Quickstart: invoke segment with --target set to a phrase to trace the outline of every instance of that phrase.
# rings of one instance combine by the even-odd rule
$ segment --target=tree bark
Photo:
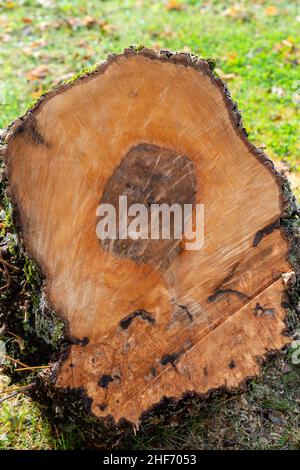
[[[188,54],[156,53],[147,49],[138,52],[131,48],[118,55],[111,56],[93,72],[50,92],[7,130],[3,152],[8,182],[7,193],[12,200],[26,254],[38,264],[43,281],[38,281],[33,290],[41,295],[35,307],[38,323],[45,322],[41,332],[35,323],[31,324],[30,341],[35,337],[51,345],[51,353],[57,349],[50,368],[39,378],[54,401],[80,390],[93,417],[120,423],[125,420],[137,426],[144,417],[167,397],[174,402],[187,395],[205,396],[218,388],[237,389],[248,378],[258,374],[261,362],[269,352],[279,350],[290,343],[291,315],[299,299],[299,245],[296,237],[298,216],[295,202],[285,178],[276,171],[270,159],[249,141],[236,106],[223,82],[212,72],[211,63]],[[99,240],[96,235],[96,210],[100,202],[116,205],[119,195],[128,196],[128,203],[147,203],[149,210],[154,203],[204,204],[204,243],[201,250],[186,250],[187,240],[122,240],[119,233],[114,243]],[[10,329],[20,323],[20,318],[4,315],[10,308],[6,302],[2,317]]]

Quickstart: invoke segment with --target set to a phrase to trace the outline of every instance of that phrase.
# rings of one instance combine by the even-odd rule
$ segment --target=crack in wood
[[[191,322],[193,322],[193,317],[188,308],[186,305],[182,305],[178,304],[178,307],[182,309],[183,311],[188,317]]]
[[[120,325],[122,329],[127,329],[135,318],[139,317],[143,320],[146,321],[151,324],[155,323],[155,320],[150,313],[143,309],[141,309],[135,311],[124,318],[120,321]]]
[[[220,300],[223,296],[227,294],[231,295],[235,295],[239,297],[243,300],[250,300],[249,296],[242,292],[236,289],[229,288],[225,288],[224,285],[231,280],[235,273],[239,264],[239,262],[233,266],[229,273],[223,280],[215,289],[214,293],[207,298],[208,302],[212,302]]]

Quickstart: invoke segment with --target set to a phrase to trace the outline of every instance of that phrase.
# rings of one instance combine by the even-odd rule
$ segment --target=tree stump
[[[94,71],[56,89],[42,97],[35,106],[9,128],[3,153],[9,182],[8,193],[14,203],[25,248],[29,256],[37,262],[44,278],[46,298],[53,309],[63,320],[69,345],[47,372],[47,385],[57,392],[81,390],[89,400],[91,414],[104,420],[110,418],[117,424],[123,419],[137,426],[142,416],[165,398],[175,401],[190,393],[202,397],[219,388],[236,389],[248,378],[258,374],[261,360],[271,351],[279,350],[291,341],[285,331],[288,301],[285,292],[287,279],[294,279],[289,258],[292,242],[284,227],[295,213],[293,198],[289,196],[287,183],[264,153],[249,142],[238,111],[221,79],[214,74],[210,63],[189,54],[156,53],[145,48],[140,51],[129,48],[119,55],[113,55]],[[98,238],[96,232],[98,220],[96,213],[99,202],[115,204],[121,195],[126,195],[130,203],[145,203],[150,208],[155,203],[204,204],[204,244],[200,250],[186,250],[186,240],[148,240],[122,239],[119,232],[113,243]]]

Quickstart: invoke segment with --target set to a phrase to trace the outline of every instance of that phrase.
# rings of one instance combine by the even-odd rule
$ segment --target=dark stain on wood
[[[254,309],[253,310],[255,316],[259,318],[265,315],[274,315],[274,309],[266,308],[261,305],[258,303],[256,303],[256,305]]]
[[[235,295],[239,297],[243,300],[248,300],[249,298],[247,295],[240,291],[233,289],[218,289],[215,293],[208,297],[208,301],[211,302],[217,301],[221,299],[224,295]]]
[[[16,130],[16,134],[21,134],[26,133],[26,137],[33,143],[37,145],[42,145],[48,148],[50,148],[50,144],[46,142],[44,138],[41,133],[37,130],[37,124],[36,119],[31,120],[33,121],[27,122],[22,121],[19,125]]]
[[[72,339],[71,343],[76,345],[80,345],[84,347],[85,346],[89,344],[89,338],[87,337],[83,337],[82,339],[76,338]]]
[[[101,411],[105,411],[106,407],[107,409],[107,404],[105,403],[100,403],[102,404],[98,404],[98,406]]]
[[[147,321],[151,324],[155,323],[155,319],[151,316],[151,314],[143,309],[134,312],[130,314],[124,318],[120,321],[120,325],[122,329],[127,329],[135,318],[139,317],[143,320]]]
[[[147,263],[163,268],[167,268],[182,250],[181,239],[174,237],[175,218],[172,212],[170,219],[170,239],[162,238],[162,217],[158,220],[152,222],[159,227],[159,235],[157,240],[150,237],[151,217],[151,205],[156,204],[167,204],[169,208],[174,204],[179,204],[183,210],[185,204],[194,204],[197,187],[196,175],[193,162],[185,155],[176,153],[169,149],[150,144],[142,143],[131,148],[106,183],[100,203],[109,203],[115,208],[117,227],[116,239],[112,245],[111,239],[100,240],[102,247],[106,250],[121,258],[128,257],[138,264]],[[119,230],[119,196],[126,196],[128,209],[132,204],[144,204],[148,214],[148,233],[145,227],[144,239],[135,239],[128,237],[121,240]],[[136,217],[128,215],[128,225]]]
[[[193,317],[188,308],[186,305],[178,305],[179,308],[182,309],[182,310],[187,316],[192,323],[193,321]]]
[[[273,232],[273,230],[280,228],[280,219],[276,219],[275,222],[272,223],[268,225],[262,229],[257,232],[254,237],[253,242],[253,247],[256,247],[260,243],[264,236],[269,234]]]
[[[249,300],[249,297],[244,293],[236,289],[234,289],[230,287],[226,287],[226,283],[227,285],[232,279],[238,267],[239,263],[238,261],[233,267],[230,271],[229,273],[215,289],[214,293],[207,298],[208,302],[213,302],[218,301],[223,298],[224,295],[235,295],[239,297],[240,299],[245,300]]]
[[[166,354],[162,357],[160,361],[161,365],[166,366],[164,365],[172,364],[175,368],[175,364],[176,362],[184,352],[182,349],[181,351],[170,354]]]
[[[105,375],[102,375],[98,383],[99,386],[103,388],[107,388],[111,381],[112,382],[114,380],[112,376],[107,374],[103,374]]]

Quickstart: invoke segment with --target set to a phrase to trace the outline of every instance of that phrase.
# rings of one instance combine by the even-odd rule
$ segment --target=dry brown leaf
[[[37,56],[37,52],[35,51],[34,50],[38,48],[43,47],[46,45],[46,42],[42,41],[33,41],[32,43],[28,45],[23,48],[23,52],[28,56],[34,54],[36,58]]]
[[[116,29],[114,25],[107,23],[103,24],[102,23],[101,27],[104,32],[109,33],[115,30]]]
[[[222,80],[226,80],[227,81],[232,80],[238,76],[234,73],[227,73],[223,72],[220,68],[216,68],[215,70],[217,74],[221,77]]]
[[[94,56],[95,56],[95,52],[93,48],[92,47],[88,45],[89,46],[85,46],[84,53],[85,54],[81,57],[85,60],[88,60]]]
[[[82,21],[82,25],[88,27],[90,27],[96,24],[97,24],[97,19],[91,16],[86,16]]]
[[[6,43],[10,41],[12,36],[8,34],[1,34],[0,37],[0,41],[4,43]]]
[[[82,38],[82,39],[79,40],[78,45],[78,46],[82,48],[86,48],[89,47],[89,44],[87,40]]]
[[[287,47],[292,48],[294,47],[294,45],[289,39],[285,39],[281,41],[281,44]]]
[[[29,72],[28,72],[26,76],[28,80],[32,81],[45,78],[49,70],[48,66],[44,65],[39,65],[34,69]]]
[[[168,26],[166,26],[162,32],[158,33],[158,36],[161,37],[173,37],[173,39],[176,35],[175,31],[174,31]]]
[[[273,5],[269,5],[271,6],[266,7],[264,11],[264,14],[267,16],[277,16],[279,13],[279,11],[277,7]]]
[[[156,51],[159,51],[161,48],[159,44],[157,43],[154,44],[153,43],[151,48]]]
[[[182,3],[177,1],[178,0],[169,0],[166,4],[166,9],[169,11],[181,11],[183,9],[183,5]]]
[[[230,16],[231,18],[240,19],[246,19],[250,16],[249,12],[242,6],[237,4],[232,6],[223,12],[224,16]]]
[[[23,50],[23,53],[27,56],[33,55],[31,54],[33,53],[31,48],[29,46],[25,46],[22,50]]]
[[[69,17],[65,20],[68,27],[69,26],[72,30],[76,30],[77,28],[81,26],[81,24],[79,20],[77,18],[73,17]],[[62,24],[60,22],[59,28]]]
[[[285,48],[290,50],[288,52],[294,51],[296,49],[295,44],[293,38],[289,37],[285,39],[284,39],[278,43],[277,43],[273,46],[273,50],[278,51],[276,52],[280,51]]]
[[[33,21],[33,19],[28,17],[24,17],[23,19],[22,17],[22,22],[26,24],[31,24]]]
[[[237,52],[233,51],[234,52],[227,52],[225,55],[226,60],[231,63],[236,61],[236,60],[238,56]]]
[[[36,100],[42,95],[43,91],[43,89],[41,85],[40,85],[38,89],[38,90],[35,91],[31,93],[31,95],[32,99]]]
[[[30,47],[35,48],[40,47],[44,47],[47,43],[44,41],[40,40],[38,41],[33,41],[30,45]]]

